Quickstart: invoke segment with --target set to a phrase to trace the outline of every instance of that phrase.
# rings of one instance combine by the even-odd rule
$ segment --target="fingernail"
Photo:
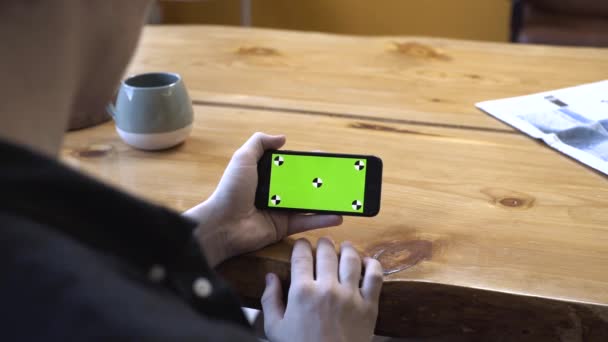
[[[349,241],[343,241],[341,244],[341,246],[346,247],[353,247],[353,244]]]
[[[294,246],[297,244],[305,244],[309,246],[311,246],[310,242],[305,238],[300,238],[295,241]]]
[[[335,244],[332,238],[328,236],[325,236],[320,239],[323,240],[324,240],[332,244]]]
[[[273,276],[271,273],[267,273],[265,279],[266,277],[266,284],[267,286],[270,285],[270,284],[272,280]]]

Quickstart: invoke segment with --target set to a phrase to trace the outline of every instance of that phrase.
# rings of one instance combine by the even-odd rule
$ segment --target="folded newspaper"
[[[603,173],[608,175],[608,80],[600,82],[588,84],[525,96],[482,102],[475,104],[478,108],[535,138],[541,139],[551,147]]]

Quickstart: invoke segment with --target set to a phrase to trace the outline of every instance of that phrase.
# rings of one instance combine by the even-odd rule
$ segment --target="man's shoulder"
[[[151,282],[148,275],[124,263],[119,259],[91,249],[48,225],[28,218],[0,211],[0,300],[3,304],[0,313],[4,320],[3,337],[14,337],[18,339],[60,339],[77,336],[83,339],[132,337],[137,340],[205,337],[220,340],[249,340],[251,335],[236,324],[206,319],[168,288]]]
[[[30,252],[31,255],[35,248],[39,249],[47,245],[53,244],[58,238],[57,233],[43,223],[37,221],[31,218],[6,211],[0,208],[0,255],[5,256],[9,254],[22,253]],[[1,258],[0,263],[8,259]]]
[[[14,268],[20,270],[18,274],[13,273],[10,279],[13,280],[21,276],[29,276],[42,279],[58,279],[58,276],[72,272],[84,272],[93,268],[101,269],[108,257],[65,234],[48,223],[38,221],[33,218],[0,210],[0,263],[3,269]],[[22,284],[29,285],[30,281]]]

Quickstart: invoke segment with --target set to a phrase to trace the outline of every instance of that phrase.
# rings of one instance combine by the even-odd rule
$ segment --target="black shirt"
[[[55,161],[23,148],[0,141],[0,340],[8,341],[39,340],[51,341],[90,340],[190,340],[255,341],[238,303],[228,287],[207,264],[193,237],[195,223],[170,210],[144,202],[78,173]]]

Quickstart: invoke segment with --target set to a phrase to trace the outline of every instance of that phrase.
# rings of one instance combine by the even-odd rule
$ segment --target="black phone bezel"
[[[372,155],[343,154],[316,152],[306,152],[286,150],[267,150],[258,162],[257,168],[258,176],[258,183],[255,198],[255,205],[258,209],[309,213],[332,214],[369,217],[376,216],[379,212],[380,208],[383,164],[381,159]],[[270,177],[271,156],[276,153],[290,155],[322,156],[329,157],[366,159],[366,187],[364,193],[364,207],[362,213],[336,211],[273,207],[268,207],[268,197]]]

